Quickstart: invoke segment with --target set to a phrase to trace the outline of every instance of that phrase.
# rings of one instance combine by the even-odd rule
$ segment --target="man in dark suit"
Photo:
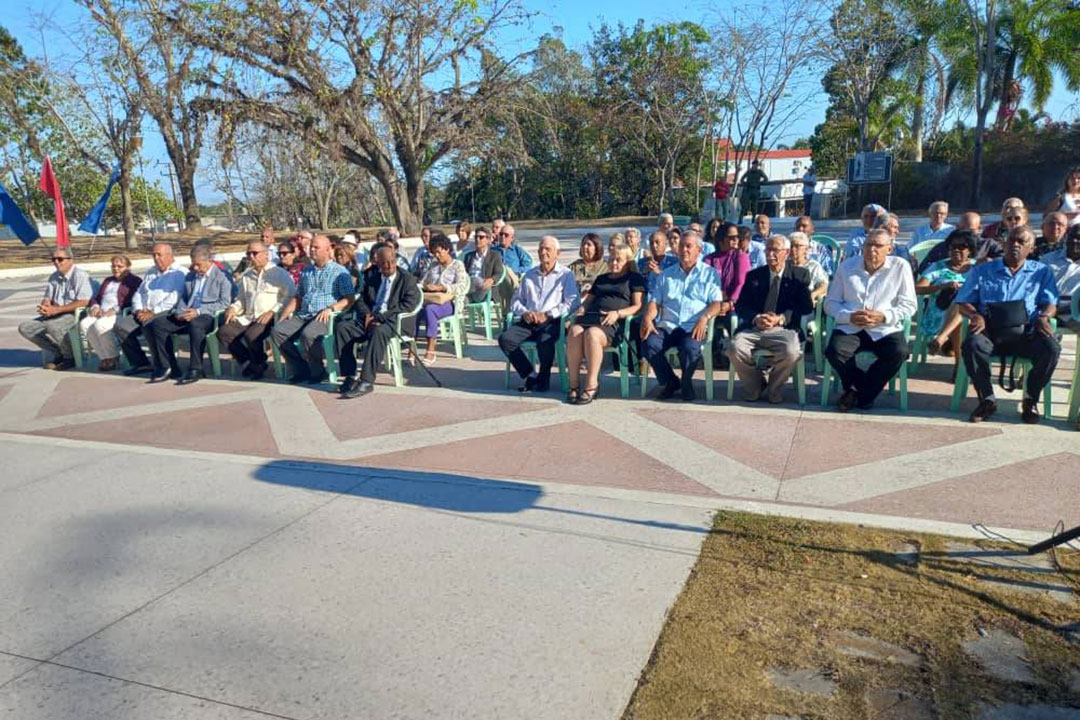
[[[803,315],[814,311],[809,288],[810,277],[805,268],[790,266],[786,263],[791,244],[784,235],[772,235],[766,243],[766,265],[755,269],[748,273],[735,308],[740,323],[728,354],[742,385],[744,400],[754,402],[761,396],[764,377],[752,358],[755,350],[768,350],[771,354],[766,396],[770,403],[781,403],[784,385],[794,369],[801,354],[804,341],[800,325]]]
[[[335,337],[341,372],[344,377],[340,390],[343,398],[354,398],[372,392],[377,369],[384,359],[389,340],[394,336],[396,322],[399,315],[413,311],[421,304],[422,297],[414,277],[399,268],[393,248],[386,245],[377,251],[374,266],[365,273],[362,286],[354,304],[354,315],[351,319],[339,321],[335,329]],[[356,343],[365,343],[363,366],[358,374],[355,350]]]
[[[190,270],[185,279],[183,292],[178,303],[170,313],[158,316],[149,323],[149,343],[155,371],[149,382],[157,384],[175,376],[180,384],[193,383],[204,377],[202,366],[206,337],[213,329],[216,314],[231,304],[233,288],[230,276],[215,265],[209,247],[197,246],[192,249]],[[172,336],[182,332],[187,333],[190,341],[190,360],[188,372],[181,378],[174,350]]]
[[[465,253],[463,263],[470,276],[470,287],[468,298],[469,303],[481,302],[485,295],[502,276],[503,268],[503,261],[502,256],[491,248],[492,239],[485,228],[479,228],[475,234],[476,249]]]

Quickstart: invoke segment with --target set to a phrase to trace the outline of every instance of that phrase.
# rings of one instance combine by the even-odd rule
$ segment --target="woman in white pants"
[[[120,350],[118,340],[113,330],[116,320],[123,310],[130,308],[133,297],[142,280],[130,272],[131,260],[124,255],[116,255],[111,260],[112,275],[104,281],[89,303],[86,315],[80,321],[80,328],[83,336],[100,360],[99,370],[108,372],[115,369]]]

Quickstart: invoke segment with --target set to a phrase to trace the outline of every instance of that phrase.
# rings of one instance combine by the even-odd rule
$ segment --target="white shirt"
[[[892,255],[886,257],[885,264],[872,275],[866,271],[863,257],[850,258],[841,263],[829,287],[825,300],[825,313],[836,319],[836,329],[847,334],[856,334],[864,329],[876,341],[887,335],[902,331],[904,320],[915,315],[917,307],[914,280],[910,264],[902,258]],[[857,310],[872,310],[882,312],[885,316],[885,323],[868,328],[858,327],[849,323],[850,315]]]
[[[114,311],[118,309],[118,292],[120,285],[120,281],[114,281],[107,284],[104,289],[100,303],[100,308],[103,312]]]
[[[143,277],[142,282],[133,298],[132,306],[135,311],[149,310],[157,314],[163,313],[173,309],[179,300],[184,288],[187,271],[186,267],[175,260],[172,265],[163,272],[158,270],[156,265],[152,266]]]
[[[527,311],[549,313],[553,318],[564,316],[575,310],[579,301],[578,287],[571,271],[560,263],[556,263],[549,273],[543,275],[539,265],[532,267],[523,275],[520,285],[513,298],[512,311],[515,317],[520,317]]]
[[[1073,261],[1068,258],[1065,247],[1045,255],[1041,259],[1053,272],[1058,288],[1062,302],[1070,298],[1080,290],[1080,261]]]
[[[954,225],[947,223],[943,223],[937,230],[933,230],[928,223],[918,227],[913,232],[910,246],[929,240],[943,240],[955,229]]]

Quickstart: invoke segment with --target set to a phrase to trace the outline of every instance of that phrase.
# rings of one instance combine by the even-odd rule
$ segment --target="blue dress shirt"
[[[973,304],[982,315],[987,304],[1023,300],[1029,317],[1029,323],[1034,322],[1041,306],[1057,305],[1060,294],[1052,270],[1041,262],[1026,260],[1014,275],[1005,265],[1003,259],[995,259],[975,266],[968,274],[967,279],[956,295],[955,302]]]
[[[722,290],[718,275],[713,268],[700,261],[687,273],[677,264],[664,270],[655,284],[655,293],[650,292],[650,300],[659,306],[658,320],[655,324],[659,328],[670,331],[678,327],[688,330],[692,329],[704,309],[710,304],[722,300]]]

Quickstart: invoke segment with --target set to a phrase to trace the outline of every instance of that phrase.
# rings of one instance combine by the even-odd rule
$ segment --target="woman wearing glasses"
[[[117,255],[111,258],[111,276],[105,279],[89,302],[87,314],[80,322],[80,329],[83,336],[100,360],[99,371],[108,372],[116,368],[120,350],[119,341],[113,331],[118,315],[131,307],[133,296],[142,282],[140,278],[130,272],[131,262],[126,255]]]

